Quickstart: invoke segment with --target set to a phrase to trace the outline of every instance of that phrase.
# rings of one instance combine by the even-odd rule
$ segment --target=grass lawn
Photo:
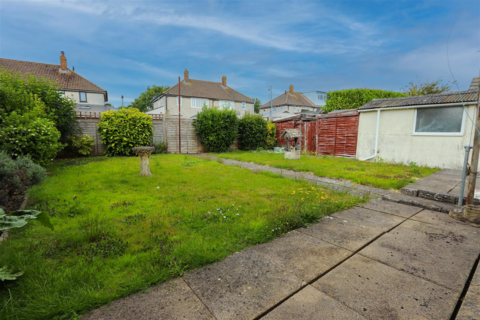
[[[440,170],[439,168],[434,168],[418,166],[413,163],[411,165],[395,164],[383,162],[363,162],[355,159],[351,159],[327,156],[322,156],[302,155],[300,160],[285,160],[283,154],[268,152],[235,151],[235,152],[216,154],[209,154],[213,156],[247,162],[251,162],[262,165],[267,165],[273,167],[298,171],[311,172],[318,176],[339,179],[349,180],[355,183],[371,186],[384,189],[400,189],[420,178],[422,178]]]
[[[91,158],[80,163],[58,162],[49,168],[49,177],[45,183],[31,190],[29,207],[49,211],[55,230],[51,231],[33,220],[24,228],[12,230],[10,237],[0,245],[0,264],[26,273],[17,280],[0,282],[0,319],[36,319],[71,318],[118,298],[182,274],[187,270],[200,267],[221,259],[248,246],[268,241],[288,231],[318,220],[325,215],[348,208],[364,200],[349,195],[338,193],[302,182],[288,179],[266,172],[260,173],[182,155],[157,155],[150,158],[152,177],[139,177],[140,166],[138,158],[128,157],[104,158]]]

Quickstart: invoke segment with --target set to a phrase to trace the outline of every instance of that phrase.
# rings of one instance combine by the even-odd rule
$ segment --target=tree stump
[[[140,176],[148,176],[152,175],[149,168],[149,157],[152,153],[154,151],[154,147],[134,147],[132,150],[140,157],[141,171]]]

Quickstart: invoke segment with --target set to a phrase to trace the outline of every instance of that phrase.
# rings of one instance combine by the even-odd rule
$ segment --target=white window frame
[[[228,102],[230,104],[230,108],[227,108],[231,110],[236,110],[235,103],[235,101],[225,100],[219,100],[219,108],[222,109],[226,109],[225,106]]]
[[[421,136],[462,136],[464,135],[465,123],[465,110],[462,110],[461,131],[459,132],[416,132],[417,112],[419,108],[415,108],[414,118],[413,131],[412,135]],[[431,108],[449,108],[447,107],[442,107],[438,106],[440,107],[428,107]]]
[[[205,105],[210,106],[210,102],[209,99],[203,98],[193,98],[192,96],[191,101],[191,108],[199,109],[203,108],[204,104],[207,104]],[[196,103],[200,101],[200,100],[204,102],[200,105],[202,106],[198,106],[198,103]],[[177,103],[178,105],[178,102]]]
[[[184,107],[183,106],[183,98],[184,97],[180,96],[180,106]],[[176,105],[178,108],[178,96],[175,96]]]
[[[87,96],[87,92],[83,91],[80,91],[79,94],[79,102],[87,102],[88,100]],[[85,100],[82,100],[82,93],[86,94],[85,95]]]
[[[246,102],[242,102],[242,110],[246,110]]]

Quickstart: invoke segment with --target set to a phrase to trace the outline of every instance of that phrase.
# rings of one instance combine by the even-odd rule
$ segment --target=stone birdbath
[[[152,153],[154,151],[154,147],[151,147],[146,146],[142,147],[134,147],[132,150],[140,157],[141,171],[140,176],[148,176],[152,175],[149,168],[149,157]]]

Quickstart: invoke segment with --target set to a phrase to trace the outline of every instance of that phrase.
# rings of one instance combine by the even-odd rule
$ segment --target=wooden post
[[[476,181],[478,166],[479,162],[480,142],[480,135],[478,131],[480,127],[480,119],[479,115],[480,111],[480,91],[479,92],[477,107],[477,119],[475,125],[476,125],[474,137],[472,156],[472,160],[469,178],[469,182],[468,187],[466,203],[468,205],[472,205],[474,200],[475,193]],[[478,89],[480,90],[480,84]]]

